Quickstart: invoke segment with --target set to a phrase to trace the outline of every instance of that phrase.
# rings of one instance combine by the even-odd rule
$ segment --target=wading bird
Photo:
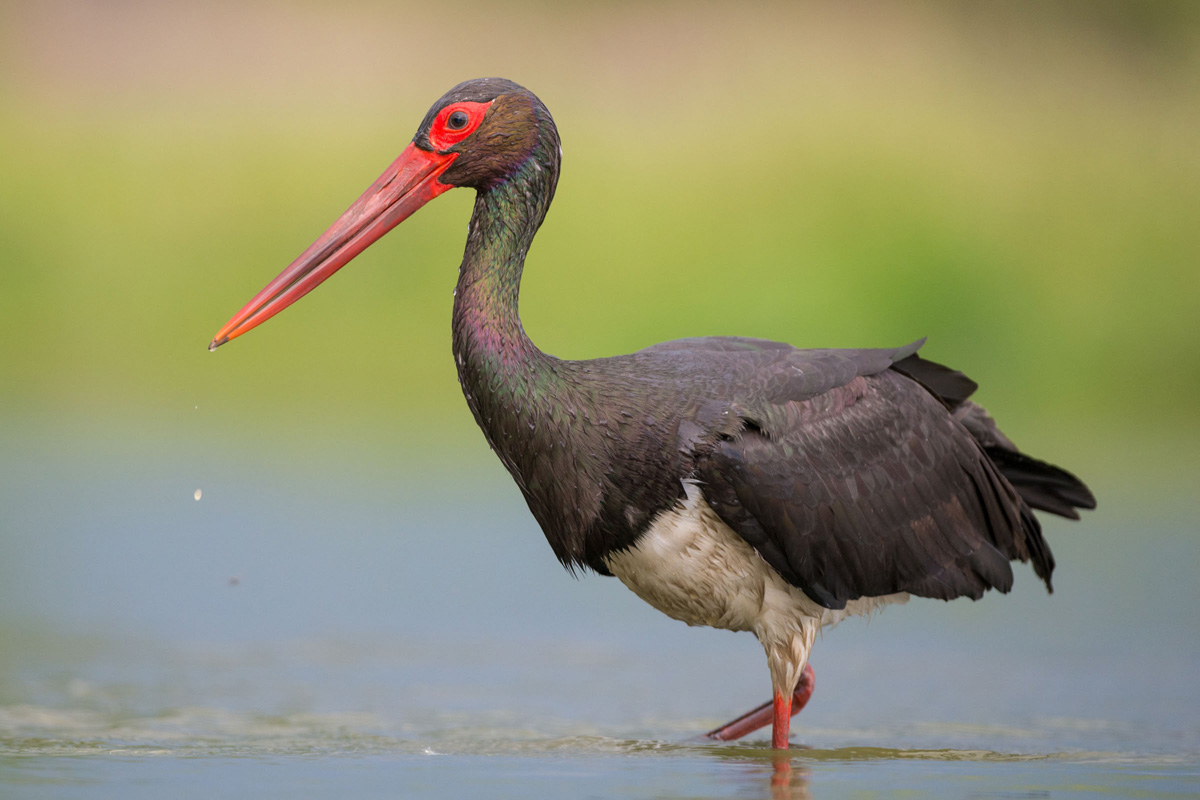
[[[1029,561],[1049,590],[1054,562],[1032,508],[1076,519],[1076,508],[1094,508],[1092,493],[1072,474],[1021,453],[970,396],[976,386],[967,376],[917,356],[921,342],[895,348],[803,350],[771,341],[727,336],[670,341],[624,356],[581,361],[560,360],[540,351],[525,334],[518,315],[519,284],[527,251],[550,206],[559,174],[561,152],[557,129],[546,107],[529,91],[505,79],[480,79],[459,84],[434,104],[403,153],[336,222],[217,333],[210,350],[253,328],[306,294],[423,204],[455,186],[477,190],[453,307],[453,352],[465,398],[487,440],[513,477],[561,563],[617,577],[646,602],[679,621],[756,634],[767,654],[773,701],[707,735],[729,740],[771,722],[773,747],[787,748],[790,717],[813,690],[809,654],[819,629],[913,595],[947,600],[1012,587],[1011,560]]]

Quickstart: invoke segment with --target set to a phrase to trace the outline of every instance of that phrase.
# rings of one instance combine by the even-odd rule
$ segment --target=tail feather
[[[960,404],[954,411],[955,416],[981,445],[984,450],[1030,507],[1072,519],[1080,519],[1076,509],[1092,509],[1096,507],[1095,497],[1084,483],[1070,472],[1020,452],[1015,444],[1002,433],[986,410],[973,402],[967,401]]]
[[[1030,507],[1072,519],[1079,519],[1078,509],[1094,509],[1096,505],[1095,497],[1085,484],[1072,474],[1060,468],[1018,452],[994,446],[984,448],[989,456]]]
[[[1096,498],[1083,482],[1067,471],[1020,452],[1014,443],[1005,436],[985,409],[968,399],[978,386],[971,379],[962,373],[913,354],[893,364],[892,368],[921,384],[944,403],[983,448],[1004,477],[1010,482],[1028,506],[1071,519],[1079,519],[1078,509],[1095,509]]]

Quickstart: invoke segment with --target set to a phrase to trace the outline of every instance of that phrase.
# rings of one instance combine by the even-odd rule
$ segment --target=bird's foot
[[[722,741],[733,741],[775,722],[776,700],[764,704],[730,722],[704,734],[703,739]],[[815,683],[814,673],[811,665],[806,665],[791,696],[788,716],[795,715],[806,705],[812,694]],[[786,734],[783,744],[773,743],[777,747],[786,747]],[[788,700],[782,697],[778,700]]]

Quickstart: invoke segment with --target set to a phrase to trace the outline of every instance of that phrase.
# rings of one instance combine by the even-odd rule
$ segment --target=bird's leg
[[[776,695],[774,701],[765,703],[740,717],[705,734],[703,738],[721,741],[736,740],[769,724],[773,725],[773,746],[786,748],[790,717],[801,711],[812,695],[815,683],[814,673],[810,664],[806,664],[795,689],[790,696]],[[783,745],[777,742],[776,737],[780,724],[778,713],[780,704],[786,702],[788,707],[783,716]]]
[[[789,745],[789,735],[792,700],[791,695],[780,692],[775,694],[773,700],[772,747],[776,749],[787,749]]]

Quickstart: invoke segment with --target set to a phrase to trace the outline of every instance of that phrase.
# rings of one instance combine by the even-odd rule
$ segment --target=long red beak
[[[423,205],[435,197],[453,187],[437,180],[458,155],[429,152],[410,144],[393,164],[306,250],[241,309],[216,335],[208,347],[213,350],[262,323],[305,295]]]

